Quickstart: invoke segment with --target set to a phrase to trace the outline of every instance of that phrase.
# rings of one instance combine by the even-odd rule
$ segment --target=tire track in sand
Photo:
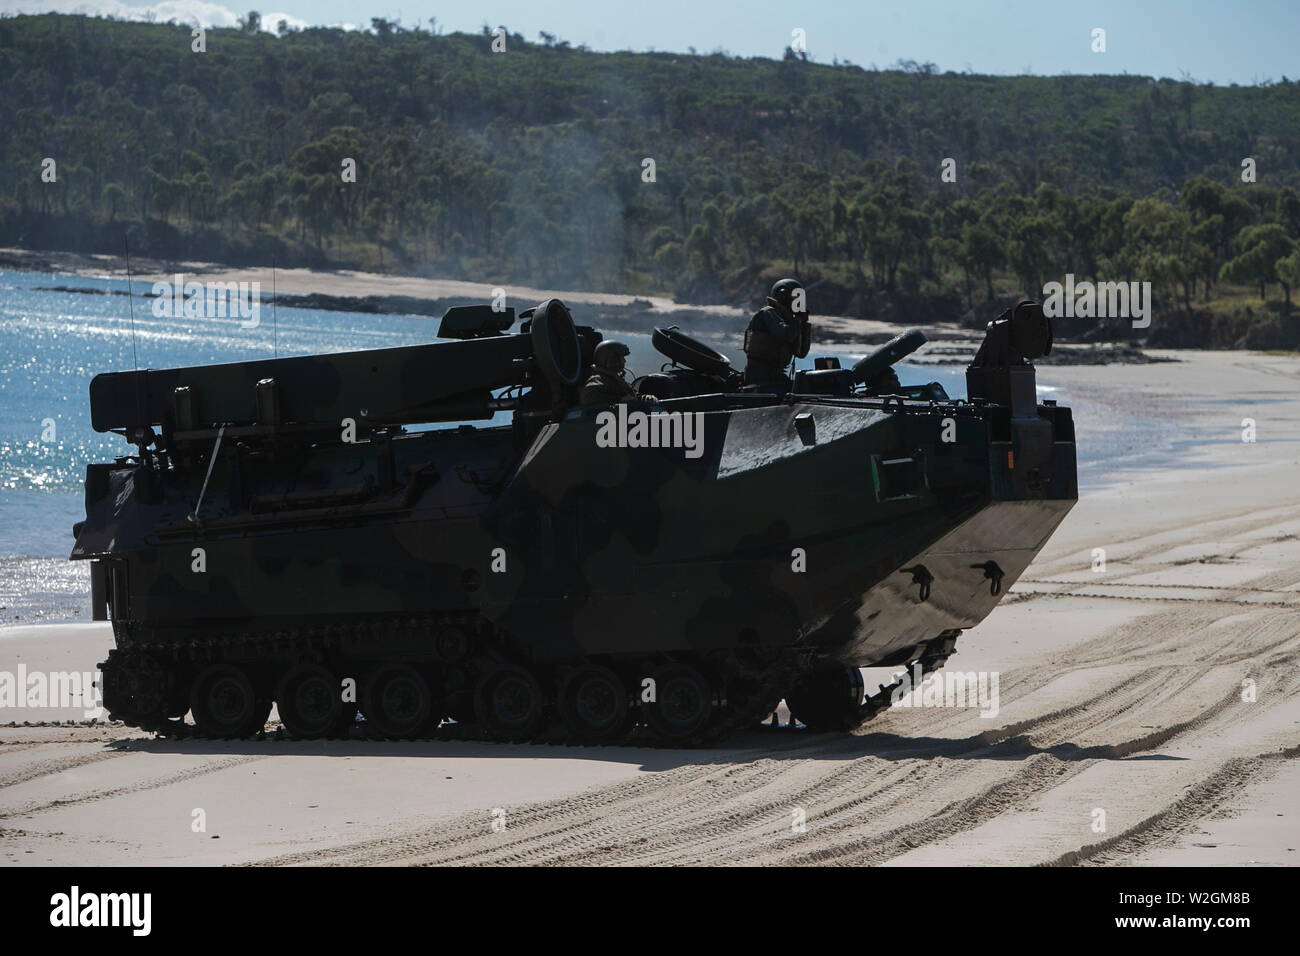
[[[1203,819],[1237,796],[1244,787],[1262,782],[1280,770],[1284,761],[1300,758],[1300,744],[1283,750],[1250,757],[1238,757],[1227,760],[1204,781],[1193,787],[1180,799],[1109,839],[1065,853],[1044,865],[1061,866],[1115,864],[1127,862],[1137,853],[1192,828]]]
[[[110,799],[121,796],[136,794],[185,782],[245,764],[266,759],[265,755],[254,755],[213,761],[194,768],[134,782],[128,785],[93,792],[77,794],[41,803],[31,803],[0,812],[0,820],[17,818],[53,809],[57,809]]]
[[[313,863],[365,864],[407,862],[435,864],[698,862],[747,861],[753,851],[771,855],[773,838],[762,830],[800,801],[825,805],[829,798],[843,826],[824,830],[853,828],[865,814],[886,814],[908,808],[918,787],[962,786],[980,763],[959,758],[984,751],[992,761],[1034,752],[1030,732],[1056,740],[1108,722],[1150,696],[1152,683],[1168,679],[1161,668],[1119,680],[1092,697],[1065,708],[962,739],[944,742],[941,760],[932,753],[913,758],[915,742],[880,748],[845,765],[834,760],[849,747],[871,746],[874,736],[824,739],[775,757],[729,767],[691,766],[577,795],[571,800],[508,809],[505,834],[492,834],[487,813],[462,815],[433,827],[337,847],[286,855],[263,861],[274,864]],[[1037,755],[1005,781],[984,785],[968,808],[969,825],[976,825],[975,808],[996,805],[998,793],[1029,794],[1051,784],[1058,772]],[[1150,735],[1095,750],[1097,760],[1149,744],[1158,737]],[[1207,713],[1164,732],[1163,740],[1213,716]],[[1050,760],[1072,774],[1081,762]],[[900,853],[909,848],[899,841],[891,850]]]

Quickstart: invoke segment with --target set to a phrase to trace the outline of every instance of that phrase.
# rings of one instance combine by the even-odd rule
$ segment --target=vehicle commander
[[[744,384],[765,390],[777,388],[787,392],[792,385],[786,371],[793,358],[807,356],[810,346],[810,320],[806,307],[805,290],[796,279],[782,279],[774,284],[764,306],[751,319],[744,338],[744,349],[747,359],[744,375]]]

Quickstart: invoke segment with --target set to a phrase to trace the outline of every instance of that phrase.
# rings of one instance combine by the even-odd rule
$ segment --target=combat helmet
[[[796,293],[805,291],[802,285],[798,280],[787,278],[778,281],[772,286],[768,298],[782,307],[797,319],[806,321],[807,315],[805,296],[798,296],[799,309],[795,309]]]
[[[621,341],[610,339],[599,343],[594,350],[592,363],[594,368],[617,375],[622,376],[626,367],[626,359],[630,354],[630,348]]]

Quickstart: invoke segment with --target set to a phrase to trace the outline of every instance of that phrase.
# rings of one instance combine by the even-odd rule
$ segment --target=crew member
[[[776,387],[788,392],[792,384],[785,372],[793,358],[807,356],[810,346],[810,322],[805,299],[805,290],[796,279],[782,279],[774,284],[764,306],[753,316],[745,334],[744,349],[747,359],[743,383],[765,390]]]
[[[655,396],[638,394],[625,378],[627,357],[630,353],[628,346],[617,340],[610,339],[600,342],[593,351],[592,373],[581,389],[580,402],[583,407],[597,406],[631,402],[656,401]]]

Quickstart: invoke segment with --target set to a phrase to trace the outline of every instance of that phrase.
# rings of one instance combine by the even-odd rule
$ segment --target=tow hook
[[[989,560],[981,564],[973,564],[969,566],[974,569],[982,569],[984,573],[984,578],[990,581],[989,594],[995,596],[1000,594],[1002,589],[1002,579],[1006,574],[995,561]]]

